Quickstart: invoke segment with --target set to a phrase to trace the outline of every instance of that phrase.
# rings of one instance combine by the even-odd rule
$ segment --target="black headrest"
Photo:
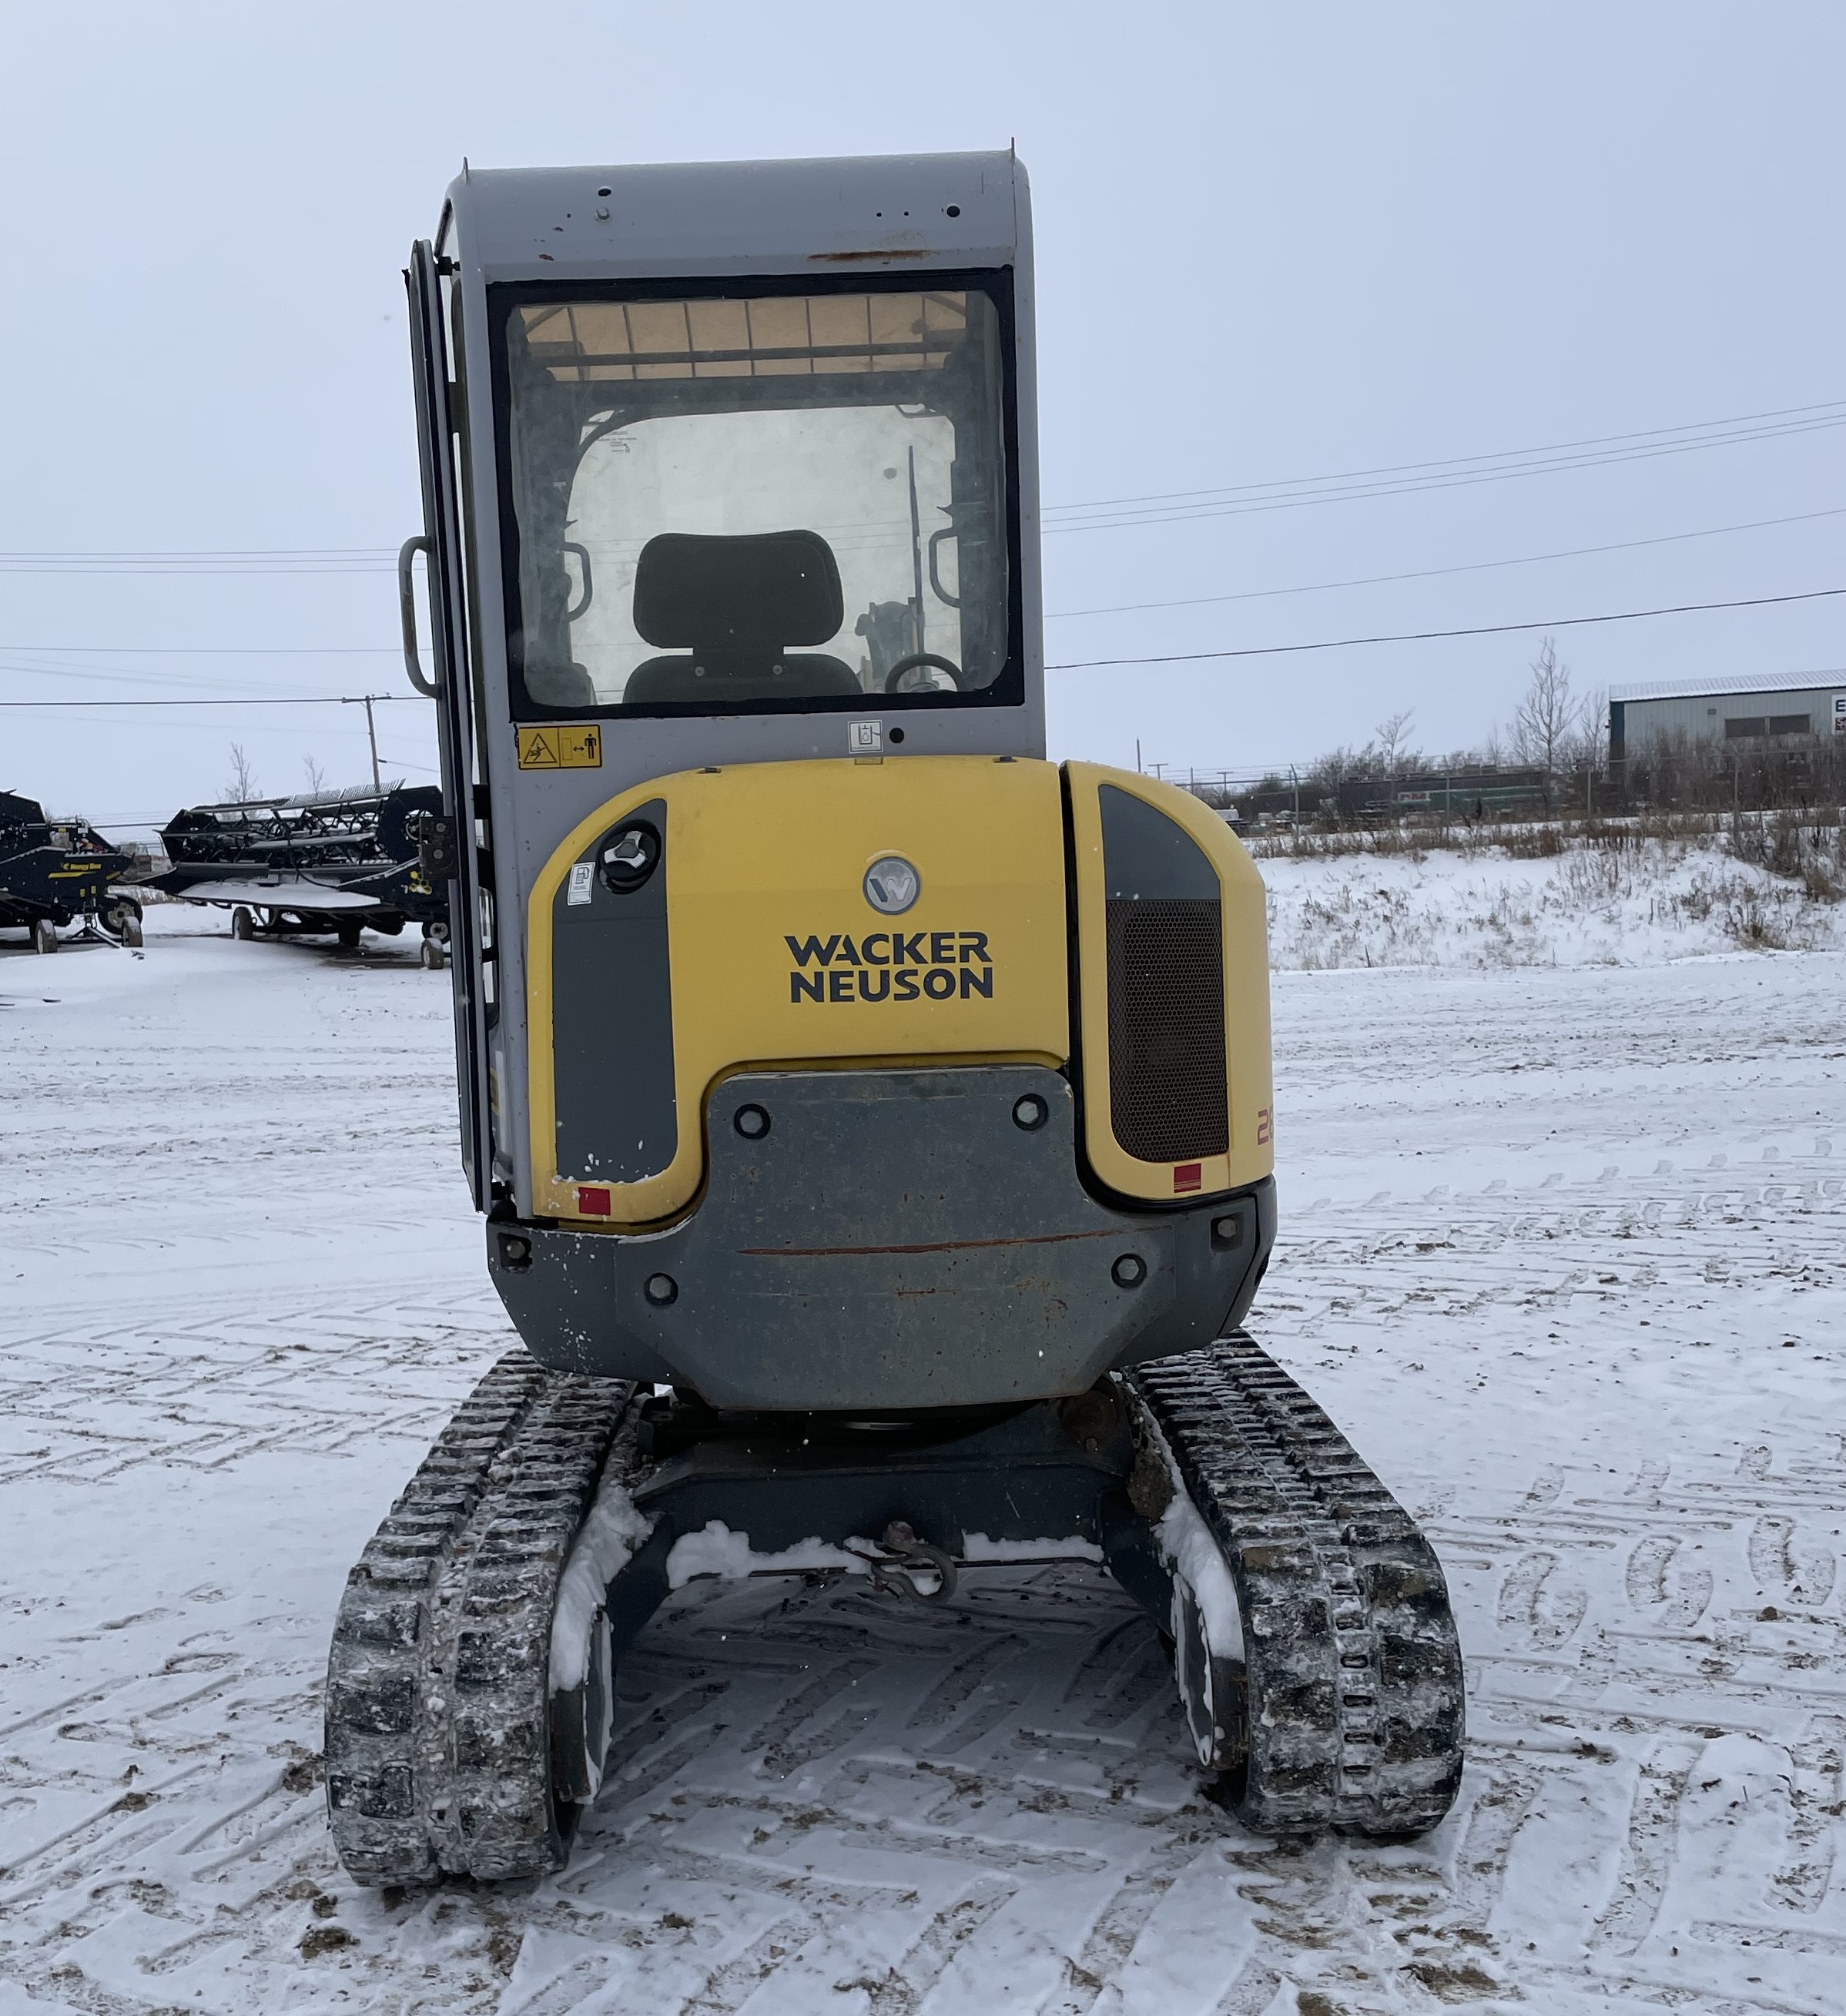
[[[827,541],[812,531],[794,530],[750,535],[714,536],[667,533],[650,539],[639,556],[634,586],[633,623],[639,636],[657,647],[707,647],[775,650],[825,643],[837,635],[843,623],[844,604],[837,564]]]

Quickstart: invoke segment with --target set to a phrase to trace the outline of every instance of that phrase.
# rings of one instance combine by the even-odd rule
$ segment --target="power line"
[[[1047,664],[1047,671],[1194,662],[1294,653],[1414,641],[1432,641],[1652,619],[1671,615],[1781,605],[1846,595],[1846,586],[1781,595],[1693,603],[1585,616],[1557,617],[1512,623],[1309,641],[1285,644]],[[354,704],[367,697],[325,696],[275,697],[264,696],[203,699],[0,700],[0,708],[28,709],[194,707]],[[410,694],[371,695],[374,702],[409,700]]]
[[[191,675],[178,669],[146,670],[138,668],[110,668],[36,661],[23,656],[0,663],[0,675],[38,675],[63,683],[76,682],[101,683],[113,686],[156,685],[198,693],[203,697],[223,697],[225,688],[225,676],[208,671]]]
[[[1631,433],[1304,477],[1045,506],[1040,516],[1046,532],[1117,529],[1457,487],[1795,435],[1846,425],[1846,401],[1831,401]],[[387,572],[397,564],[393,548],[333,547],[292,549],[27,550],[0,552],[0,573],[177,574]]]
[[[401,644],[366,646],[161,646],[109,645],[0,644],[0,652],[30,652],[84,654],[202,656],[205,655],[264,656],[288,655],[402,655]]]
[[[1335,502],[1359,501],[1470,486],[1538,474],[1678,455],[1704,447],[1725,445],[1846,426],[1846,412],[1837,418],[1788,428],[1765,430],[1586,457],[1556,458],[1524,464],[1397,481],[1355,483],[1290,490],[1276,488],[1272,492],[1242,498],[1226,491],[1221,502],[1188,508],[1161,506],[1144,510],[1121,509],[1110,516],[1045,524],[1045,532],[1114,530],[1303,508]]]
[[[0,574],[49,574],[110,573],[128,575],[208,575],[369,573],[387,571],[396,567],[396,549],[128,549],[25,550],[0,553]]]
[[[1628,550],[1846,515],[1846,506],[1762,520],[1539,554],[1314,584],[1075,610],[1047,612],[1047,621],[1265,599],[1429,578]]]
[[[1046,613],[1046,620],[1073,620],[1103,615],[1272,599],[1438,578],[1646,548],[1846,516],[1846,506],[1718,527],[1492,560],[1315,583]],[[400,655],[401,646],[250,646],[0,644],[0,656],[157,656]],[[101,668],[38,667],[16,664],[0,670],[42,670],[60,676],[131,681],[143,676]]]
[[[227,697],[213,698],[160,699],[106,698],[48,700],[0,700],[0,707],[46,709],[115,707],[199,707],[267,705],[283,706],[359,704],[367,700],[376,702],[393,702],[415,698],[410,694],[389,693],[366,696]]]
[[[286,560],[336,560],[366,559],[395,555],[395,548],[382,546],[369,548],[106,549],[38,549],[26,554],[0,553],[0,558],[81,559],[102,557],[155,562],[195,558],[211,560],[237,560],[246,558],[275,558]]]
[[[1412,641],[1427,641],[1552,629],[1647,619],[1675,614],[1788,603],[1846,595],[1846,586],[1785,595],[1673,606],[1591,616],[1554,617],[1540,621],[1220,650],[1047,664],[1045,671],[1104,668],[1279,655]]]
[[[1797,421],[1807,416],[1836,415],[1845,401],[1830,401],[1625,434],[1398,465],[1380,466],[1315,477],[1280,480],[1245,488],[1291,488],[1300,483],[1340,482],[1456,467],[1472,463],[1524,459],[1620,444],[1650,441],[1773,421]],[[1200,490],[1134,495],[1048,509],[1078,510],[1196,499],[1222,494],[1222,486]]]

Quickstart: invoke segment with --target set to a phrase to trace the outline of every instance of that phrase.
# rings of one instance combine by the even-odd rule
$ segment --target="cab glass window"
[[[621,710],[663,713],[863,706],[867,693],[901,705],[948,706],[1017,697],[1018,631],[1007,421],[1010,397],[1004,293],[993,275],[828,291],[779,291],[573,299],[498,289],[502,506],[513,708],[522,715]]]

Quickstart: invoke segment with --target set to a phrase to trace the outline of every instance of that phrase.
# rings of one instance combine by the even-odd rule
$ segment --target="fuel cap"
[[[657,866],[661,853],[660,837],[653,826],[636,820],[617,827],[599,847],[598,855],[600,878],[614,895],[631,894],[646,882]]]

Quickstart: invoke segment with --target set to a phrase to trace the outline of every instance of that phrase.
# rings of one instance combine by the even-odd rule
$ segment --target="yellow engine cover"
[[[1066,766],[1075,890],[1084,1148],[1090,1168],[1100,1183],[1122,1197],[1169,1203],[1250,1185],[1273,1172],[1273,1125],[1265,894],[1256,864],[1222,817],[1186,790],[1138,774],[1074,761]],[[1112,1082],[1117,1076],[1111,1044],[1123,1035],[1110,1010],[1121,1006],[1122,977],[1110,971],[1102,796],[1107,790],[1152,808],[1192,841],[1215,880],[1221,977],[1218,990],[1225,1046],[1220,1153],[1182,1152],[1161,1161],[1134,1154],[1121,1138],[1133,1132],[1112,1110]],[[1151,995],[1148,1011],[1183,1042],[1186,1032],[1177,990],[1157,971],[1137,978]]]
[[[668,1222],[693,1204],[703,1179],[703,1111],[712,1085],[736,1071],[875,1062],[1029,1062],[1062,1067],[1071,1052],[1063,810],[1058,769],[1045,761],[946,757],[779,762],[686,772],[651,780],[611,800],[574,830],[538,876],[528,905],[527,971],[533,1204],[538,1215],[623,1230]],[[607,903],[598,875],[598,844],[642,808],[662,829],[664,897],[653,945],[663,966],[659,1013],[661,1111],[668,1115],[646,1149],[586,1136],[568,1057],[560,1061],[563,1002],[553,999],[561,935],[591,932]],[[594,1002],[570,1012],[578,1053],[605,1030],[611,1056],[653,1012],[628,997],[639,968],[605,950]],[[901,914],[882,914],[866,891],[867,873],[884,856],[898,856],[916,869],[918,893]],[[664,1046],[670,995],[671,1057]]]

